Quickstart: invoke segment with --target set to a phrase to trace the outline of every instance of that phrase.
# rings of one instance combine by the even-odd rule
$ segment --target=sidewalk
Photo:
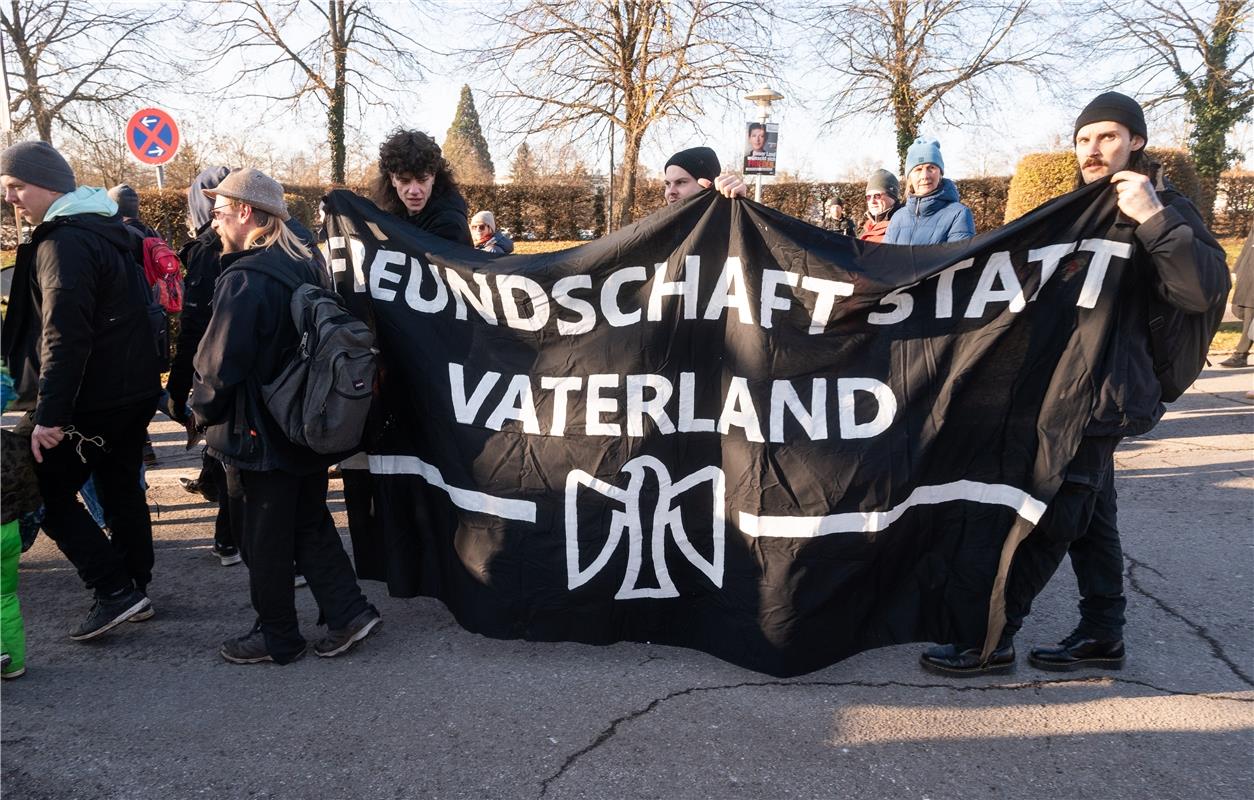
[[[1250,754],[1254,748],[1254,401],[1242,397],[1254,384],[1254,368],[1207,371],[1150,436],[1124,442],[1117,457],[1128,598],[1128,663],[1124,672],[1043,673],[1029,667],[1022,655],[1032,643],[1058,641],[1074,624],[1075,583],[1065,566],[1042,595],[1018,642],[1022,654],[1017,674],[951,682],[918,670],[919,644],[870,651],[800,679],[778,680],[742,670],[697,652],[642,644],[601,647],[491,640],[463,631],[437,601],[389,599],[378,582],[363,585],[386,619],[381,632],[344,659],[305,658],[287,668],[230,666],[216,655],[219,642],[251,623],[244,566],[222,568],[211,554],[213,508],[181,490],[176,478],[195,474],[200,458],[182,450],[182,430],[162,417],[152,430],[161,464],[149,472],[158,554],[152,596],[157,616],[83,645],[65,636],[90,605],[76,575],[45,536],[23,557],[20,594],[28,628],[28,675],[3,685],[2,787],[5,798],[564,798],[1017,798],[1195,798],[1243,800],[1254,795]],[[306,637],[315,635],[316,607],[305,589],[297,597]],[[332,512],[346,530],[338,481],[333,481]]]

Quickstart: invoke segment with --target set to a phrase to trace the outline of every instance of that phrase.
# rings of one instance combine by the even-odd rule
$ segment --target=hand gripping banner
[[[1057,199],[1023,218],[964,243],[916,248],[869,244],[819,229],[756,204],[702,193],[603,239],[553,254],[497,257],[434,238],[345,190],[327,196],[327,257],[340,292],[376,330],[383,364],[380,393],[366,444],[375,500],[373,528],[352,532],[359,573],[386,582],[393,595],[439,597],[467,629],[494,637],[596,643],[647,641],[697,648],[745,667],[781,676],[809,672],[867,648],[913,641],[983,641],[1001,629],[1000,583],[1014,545],[1039,520],[1076,448],[1094,402],[1094,383],[1131,253],[1131,228],[1117,224],[1112,192],[1104,181]]]

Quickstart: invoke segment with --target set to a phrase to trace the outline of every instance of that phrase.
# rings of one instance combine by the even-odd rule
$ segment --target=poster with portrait
[[[775,175],[778,140],[778,124],[749,121],[746,125],[745,151],[743,173],[753,175]]]

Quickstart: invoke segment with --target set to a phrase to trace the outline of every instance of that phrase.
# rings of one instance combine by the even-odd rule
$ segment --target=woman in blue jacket
[[[943,177],[944,166],[938,141],[919,138],[909,148],[906,161],[908,195],[905,207],[893,215],[883,242],[889,244],[912,245],[927,245],[958,241],[975,236],[972,211],[960,202],[956,185],[950,180]]]

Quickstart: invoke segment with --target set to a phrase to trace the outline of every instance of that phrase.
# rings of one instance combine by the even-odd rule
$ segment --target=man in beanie
[[[854,221],[847,214],[843,200],[838,197],[833,197],[826,202],[824,212],[825,225],[829,230],[833,230],[844,235],[852,237],[856,235],[857,231]]]
[[[666,163],[664,170],[664,198],[668,205],[688,198],[712,186],[728,197],[746,195],[747,187],[737,176],[731,175],[720,178],[721,166],[716,154],[711,148],[702,146],[682,150],[674,154]]]
[[[960,202],[956,185],[944,176],[944,164],[938,140],[919,137],[908,150],[905,164],[908,190],[905,212],[893,215],[883,241],[890,244],[927,245],[958,241],[970,238],[975,234],[973,216],[969,208]]]
[[[1121,669],[1125,659],[1123,636],[1125,601],[1122,584],[1123,563],[1114,484],[1114,451],[1122,438],[1148,433],[1165,411],[1151,353],[1148,294],[1185,312],[1198,313],[1225,301],[1230,284],[1223,251],[1205,225],[1193,204],[1159,177],[1144,153],[1148,133],[1141,108],[1132,98],[1110,91],[1095,98],[1078,116],[1073,132],[1079,182],[1086,184],[1109,180],[1121,214],[1115,225],[1135,224],[1135,247],[1128,282],[1100,372],[1092,375],[1099,388],[1096,405],[1076,454],[1064,472],[1064,482],[1043,517],[1015,552],[1005,592],[1006,622],[1002,637],[988,662],[981,663],[979,642],[959,642],[930,649],[921,656],[924,668],[952,676],[1010,671],[1015,659],[1013,641],[1034,600],[1066,556],[1070,555],[1080,592],[1080,620],[1073,632],[1056,645],[1031,648],[1029,662],[1043,670],[1066,671],[1084,668]]]
[[[328,482],[327,469],[334,460],[289,440],[266,408],[260,388],[277,378],[300,341],[290,310],[293,292],[284,278],[325,286],[325,275],[307,245],[285,223],[289,216],[280,184],[254,168],[229,173],[216,187],[202,191],[213,200],[212,225],[222,243],[221,270],[214,293],[212,315],[194,359],[195,377],[190,403],[196,428],[205,429],[209,454],[223,462],[243,489],[242,553],[249,570],[251,599],[258,618],[251,631],[223,642],[219,654],[228,661],[241,664],[268,662],[286,664],[303,656],[307,646],[299,628],[294,599],[296,569],[305,576],[329,628],[326,635],[313,646],[317,655],[327,657],[342,654],[370,634],[382,619],[361,592],[326,505]]]
[[[153,612],[146,591],[154,564],[151,521],[140,479],[143,442],[159,391],[158,356],[148,312],[149,294],[133,258],[131,237],[104,189],[77,188],[71,167],[50,144],[27,141],[0,152],[0,182],[6,199],[34,229],[29,242],[18,247],[9,307],[3,324],[3,357],[12,374],[18,398],[13,407],[30,411],[17,428],[30,436],[36,474],[46,509],[43,527],[74,566],[96,600],[86,619],[69,634],[74,640],[91,640],[130,619],[147,619]],[[92,477],[112,536],[106,535],[75,497],[87,478]]]
[[[885,169],[879,169],[868,178],[865,190],[866,212],[859,238],[866,241],[879,242],[884,240],[891,218],[900,207],[900,192],[898,179],[893,173]]]

